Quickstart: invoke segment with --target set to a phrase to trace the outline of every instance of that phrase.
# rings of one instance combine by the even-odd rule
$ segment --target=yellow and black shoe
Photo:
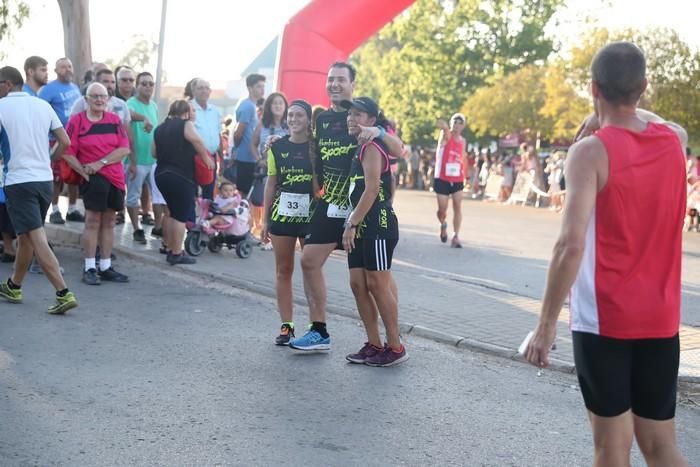
[[[21,288],[13,288],[6,282],[2,282],[0,285],[0,296],[6,300],[11,303],[15,303],[17,304],[22,302],[22,292]]]
[[[60,315],[64,314],[69,310],[78,307],[78,302],[73,292],[68,291],[63,297],[57,295],[55,304],[48,308],[47,312],[50,314]]]

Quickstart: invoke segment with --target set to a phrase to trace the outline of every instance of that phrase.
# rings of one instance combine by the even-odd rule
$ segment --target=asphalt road
[[[327,355],[300,355],[271,344],[279,322],[272,299],[191,279],[172,268],[164,271],[120,258],[118,267],[132,276],[131,284],[90,287],[79,284],[80,251],[62,248],[57,251],[82,306],[64,318],[45,314],[53,293],[42,275],[28,277],[23,305],[0,304],[0,460],[1,466],[156,466],[270,465],[313,466],[422,466],[578,466],[591,464],[590,432],[574,376],[548,371],[538,378],[536,369],[519,363],[460,350],[409,336],[406,343],[412,359],[397,368],[381,369],[347,364],[343,356],[364,342],[358,321],[332,316],[333,350]],[[692,465],[700,465],[700,411],[691,403],[678,409],[679,443]],[[8,275],[9,265],[1,264],[0,278]],[[636,451],[633,465],[644,465]]]
[[[463,200],[463,220],[461,236],[465,249],[462,253],[446,247],[436,248],[439,243],[435,195],[426,191],[398,190],[395,205],[400,224],[402,237],[399,245],[400,251],[396,256],[417,273],[427,269],[437,276],[447,273],[465,282],[482,285],[537,299],[543,295],[548,263],[561,225],[561,214],[541,208],[505,205],[489,202]],[[700,327],[700,233],[684,233],[683,245],[682,298],[682,323]],[[650,215],[649,223],[654,223],[654,218]],[[452,219],[450,207],[448,222]]]

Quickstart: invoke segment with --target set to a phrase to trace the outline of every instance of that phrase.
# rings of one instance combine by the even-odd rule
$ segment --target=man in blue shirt
[[[31,96],[37,96],[41,87],[46,85],[48,81],[48,63],[44,58],[37,56],[30,56],[25,61],[24,68],[26,79],[22,90]]]
[[[251,74],[245,79],[249,94],[248,98],[241,100],[238,105],[235,112],[236,122],[233,138],[237,171],[237,187],[240,192],[247,196],[252,185],[255,168],[259,157],[257,151],[253,151],[251,145],[254,132],[258,123],[258,119],[256,106],[258,100],[264,97],[265,85],[265,76],[258,74]]]
[[[195,80],[192,84],[193,102],[193,106],[196,112],[196,118],[194,124],[208,151],[213,157],[215,164],[214,170],[216,174],[217,153],[221,151],[221,140],[220,136],[221,126],[221,114],[218,108],[210,104],[209,100],[211,93],[211,88],[209,82],[201,78]],[[213,199],[214,188],[216,181],[206,186],[202,186],[202,195],[204,198]]]
[[[65,127],[71,115],[71,109],[76,100],[81,98],[80,89],[72,81],[74,75],[72,61],[67,58],[57,59],[55,71],[58,79],[52,81],[41,89],[38,96],[49,103],[59,118],[63,126]],[[54,190],[52,202],[52,212],[49,217],[51,224],[61,224],[65,223],[59,210],[58,203],[62,187],[62,182],[60,178],[60,170],[57,161],[52,161],[52,166],[54,173]],[[66,219],[71,221],[84,222],[84,216],[77,210],[78,186],[68,185],[69,205]],[[50,142],[53,146],[53,138]]]

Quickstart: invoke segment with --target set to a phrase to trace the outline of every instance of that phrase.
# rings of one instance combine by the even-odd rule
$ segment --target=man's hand
[[[97,161],[84,165],[83,164],[83,169],[86,174],[90,175],[98,173],[98,171],[104,166],[101,161]]]
[[[132,180],[136,177],[137,173],[137,166],[134,162],[130,162],[128,168],[128,174],[130,179]]]
[[[148,119],[144,117],[144,122],[143,120],[144,128],[144,129],[146,133],[150,133],[153,129],[153,125]]]
[[[540,368],[546,368],[549,364],[549,355],[556,337],[556,322],[552,324],[543,324],[541,321],[537,326],[524,354],[526,360],[530,363]]]
[[[600,128],[600,124],[597,116],[594,112],[584,119],[584,120],[578,130],[574,139],[574,143],[586,137],[591,135]]]
[[[375,126],[369,127],[360,125],[361,130],[357,137],[358,144],[363,145],[367,143],[380,136],[381,132],[379,128]]]
[[[264,243],[267,243],[271,241],[270,236],[268,222],[264,222],[261,231],[261,236],[260,240]]]

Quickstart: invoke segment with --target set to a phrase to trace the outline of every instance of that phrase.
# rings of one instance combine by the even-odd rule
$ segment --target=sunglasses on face
[[[138,84],[145,87],[153,87],[155,83],[153,82],[142,82]]]

